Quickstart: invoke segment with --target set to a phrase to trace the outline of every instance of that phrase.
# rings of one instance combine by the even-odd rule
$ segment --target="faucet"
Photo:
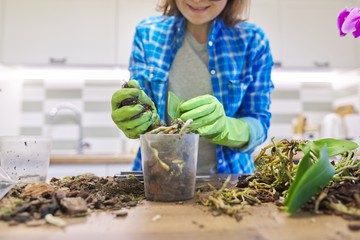
[[[69,110],[73,112],[76,119],[76,122],[78,126],[79,130],[78,142],[77,149],[77,154],[83,154],[83,151],[84,147],[90,147],[90,144],[88,143],[84,143],[83,140],[83,135],[82,116],[81,111],[73,104],[72,103],[64,102],[65,103],[61,103],[55,107],[50,110],[49,114],[50,120],[51,125],[53,121],[53,120],[60,110]]]

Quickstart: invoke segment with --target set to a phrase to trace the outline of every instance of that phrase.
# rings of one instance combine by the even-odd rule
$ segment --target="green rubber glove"
[[[181,114],[180,118],[184,121],[191,119],[194,121],[189,125],[190,130],[196,131],[199,135],[204,137],[216,144],[232,147],[240,147],[244,145],[249,141],[250,133],[249,127],[246,121],[244,120],[227,117],[222,104],[217,99],[217,98],[211,95],[205,95],[193,98],[181,104],[179,108]]]
[[[112,119],[119,129],[121,129],[128,138],[134,139],[139,138],[139,135],[144,133],[160,125],[160,120],[154,103],[145,93],[140,87],[136,80],[130,80],[124,86],[124,87],[113,94],[111,102],[112,106]]]

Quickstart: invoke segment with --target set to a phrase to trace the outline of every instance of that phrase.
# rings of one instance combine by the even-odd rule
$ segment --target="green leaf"
[[[328,146],[327,147],[327,153],[329,157],[335,156],[343,153],[349,151],[354,150],[358,148],[358,144],[354,142],[349,140],[345,140],[330,138],[325,138],[314,141],[306,143],[302,146],[301,145],[301,149],[305,152],[310,150],[312,152],[317,156],[319,156],[320,152],[324,145]]]
[[[174,120],[180,117],[180,112],[179,107],[184,101],[185,103],[185,99],[182,98],[175,95],[173,92],[169,91],[168,94],[168,106],[167,108],[168,114],[172,120]]]
[[[295,213],[298,209],[302,207],[307,201],[330,182],[332,178],[335,173],[335,168],[331,164],[329,160],[327,152],[328,152],[326,144],[324,145],[320,152],[320,159],[310,166],[311,163],[310,158],[305,158],[305,162],[303,165],[302,170],[296,173],[295,181],[291,184],[287,198],[285,199],[287,212],[291,214]]]
[[[313,163],[310,158],[310,153],[308,152],[306,152],[300,161],[296,174],[295,178],[293,182],[290,186],[289,189],[289,193],[293,192],[294,190],[292,189],[295,189],[299,183],[301,178],[305,173],[313,164]],[[284,202],[284,205],[287,205],[290,198],[288,197],[287,197]]]

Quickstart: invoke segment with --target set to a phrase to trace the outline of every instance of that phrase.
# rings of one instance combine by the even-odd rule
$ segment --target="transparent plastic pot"
[[[179,134],[144,134],[140,136],[140,146],[141,150],[144,179],[145,196],[147,200],[154,201],[161,201],[166,202],[187,200],[193,198],[195,193],[196,170],[198,155],[199,134],[184,134],[180,139]]]
[[[0,195],[2,198],[12,187],[18,183],[24,183],[45,182],[47,177],[49,167],[51,147],[52,140],[48,137],[40,136],[2,136],[0,139],[0,187],[1,192]]]

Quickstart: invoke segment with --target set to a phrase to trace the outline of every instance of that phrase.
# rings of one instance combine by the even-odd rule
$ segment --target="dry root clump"
[[[228,186],[228,179],[218,191],[212,185],[213,193],[209,196],[198,193],[198,199],[200,203],[219,213],[224,213],[236,217],[241,214],[241,210],[244,205],[254,205],[269,202],[273,202],[283,209],[283,201],[287,195],[288,189],[294,179],[298,165],[294,158],[300,152],[298,146],[305,142],[302,140],[281,140],[264,147],[255,160],[255,164],[256,170],[254,174],[249,176],[240,176],[236,186]],[[340,215],[346,218],[356,219],[360,219],[360,162],[358,157],[353,151],[342,155],[332,163],[336,170],[335,175],[329,185],[325,187],[323,191],[309,201],[301,210],[314,213],[335,214]]]
[[[146,133],[147,134],[179,134],[179,138],[181,138],[188,130],[188,126],[192,123],[192,119],[190,119],[185,122],[179,118],[175,120],[174,120],[170,126],[161,126],[154,129]]]

